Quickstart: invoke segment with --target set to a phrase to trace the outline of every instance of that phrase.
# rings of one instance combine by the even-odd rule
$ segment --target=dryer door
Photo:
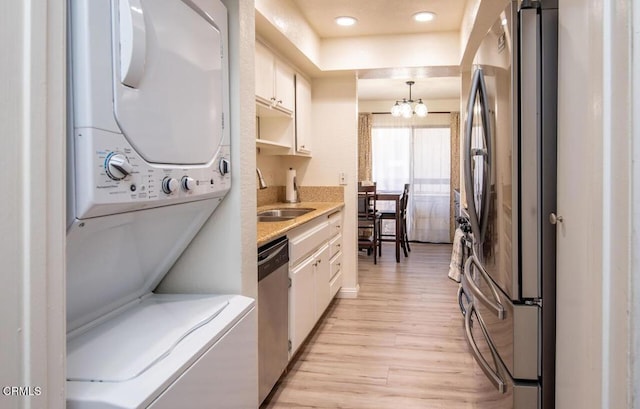
[[[148,163],[173,164],[204,164],[212,161],[222,141],[223,133],[223,54],[221,33],[210,13],[205,12],[190,0],[174,1],[116,0],[113,25],[114,31],[114,107],[116,121],[130,144]]]

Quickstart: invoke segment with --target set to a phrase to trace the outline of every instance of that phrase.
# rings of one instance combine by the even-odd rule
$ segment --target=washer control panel
[[[92,128],[76,129],[75,146],[76,163],[79,167],[76,171],[76,218],[80,219],[115,213],[224,196],[231,186],[230,173],[230,151],[228,145],[222,145],[213,159],[205,164],[190,165],[154,164],[147,163],[128,143],[123,135]]]

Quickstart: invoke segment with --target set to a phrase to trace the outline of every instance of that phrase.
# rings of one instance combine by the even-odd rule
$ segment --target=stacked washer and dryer
[[[228,97],[227,16],[225,7],[217,0],[70,0],[69,61],[70,107],[68,151],[67,308],[67,407],[84,409],[119,408],[248,408],[257,406],[257,321],[253,299],[237,295],[193,294],[159,294],[152,292],[231,188]]]

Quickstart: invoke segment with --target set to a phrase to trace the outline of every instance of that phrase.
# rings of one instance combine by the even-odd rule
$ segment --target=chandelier
[[[413,81],[407,81],[406,83],[409,87],[409,99],[403,98],[403,101],[396,100],[395,104],[391,107],[391,116],[398,117],[411,118],[414,113],[420,117],[425,117],[428,113],[427,106],[423,103],[422,99],[418,99],[417,103],[412,99],[411,92],[411,87],[416,83]]]

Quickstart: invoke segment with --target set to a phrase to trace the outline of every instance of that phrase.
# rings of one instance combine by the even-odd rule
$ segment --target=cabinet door
[[[310,142],[311,136],[311,86],[308,81],[299,75],[296,75],[295,91],[296,97],[295,115],[296,121],[296,152],[305,155],[309,155],[311,152],[311,146]]]
[[[274,59],[273,55],[266,47],[261,44],[256,42],[255,49],[255,89],[256,97],[263,100],[264,103],[270,104],[273,98],[275,98],[274,89],[274,80],[275,76],[274,71]]]
[[[291,287],[289,293],[289,335],[292,346],[290,357],[294,354],[315,325],[316,321],[315,282],[315,277],[314,270],[318,261],[314,254],[302,262],[292,270],[290,271],[291,283]]]
[[[329,304],[331,299],[330,292],[330,265],[329,246],[325,243],[314,255],[317,261],[315,275],[315,286],[316,316],[316,320],[320,318]]]
[[[280,61],[276,59],[275,66],[275,96],[277,100],[278,106],[290,112],[294,112],[295,100],[295,92],[294,71],[289,67]]]

